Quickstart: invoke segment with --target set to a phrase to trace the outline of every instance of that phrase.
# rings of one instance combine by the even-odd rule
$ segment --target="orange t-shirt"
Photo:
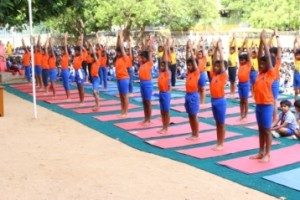
[[[42,56],[43,56],[41,52],[36,51],[34,54],[34,57],[35,65],[42,65]]]
[[[276,58],[276,62],[274,68],[273,69],[275,72],[275,77],[276,75],[275,80],[279,80],[280,78],[280,73],[281,63],[281,59],[280,58]]]
[[[116,59],[115,64],[116,74],[116,78],[119,80],[126,79],[130,78],[129,77],[127,69],[127,62],[128,56],[123,56],[121,57]]]
[[[249,62],[245,63],[247,64],[241,65],[240,66],[238,70],[238,76],[239,82],[244,83],[244,82],[248,82],[250,78],[251,67],[251,63]]]
[[[69,63],[69,55],[68,54],[64,54],[63,56],[62,54],[61,61],[61,68],[64,69],[68,69]]]
[[[50,56],[48,61],[49,69],[55,69],[56,67],[56,59],[53,55],[51,58]]]
[[[86,49],[84,48],[82,48],[82,61],[87,61],[88,53]]]
[[[79,70],[82,66],[82,64],[83,60],[81,55],[77,56],[75,56],[73,62],[73,66],[75,70]]]
[[[206,67],[207,61],[206,57],[204,56],[200,59],[198,59],[198,68],[200,72],[200,73],[204,72]]]
[[[107,63],[107,56],[100,56],[99,61],[100,61],[99,64],[100,62],[100,67],[106,67]]]
[[[165,72],[161,72],[159,73],[158,82],[158,87],[160,92],[168,92],[170,89],[170,76],[168,71],[166,70]]]
[[[91,76],[94,77],[99,77],[99,72],[98,74],[100,65],[99,60],[97,61],[93,63],[92,62],[91,69]]]
[[[254,97],[256,104],[272,104],[274,103],[274,99],[272,91],[272,85],[274,81],[275,79],[276,81],[276,72],[272,69],[269,70],[269,71],[265,73],[261,73],[261,71],[259,74],[254,85]]]
[[[200,75],[199,69],[197,69],[193,72],[191,72],[187,73],[186,84],[186,91],[187,93],[191,93],[198,92],[198,85],[199,73]]]
[[[44,69],[49,69],[49,61],[48,63],[49,58],[48,54],[43,54],[42,56],[42,60],[41,67]]]
[[[210,89],[211,97],[214,98],[223,98],[225,95],[225,87],[228,77],[227,73],[225,71],[219,74],[216,74],[212,72],[211,73],[211,77],[212,77],[210,85]]]
[[[127,56],[127,68],[128,68],[132,67],[132,63],[133,59],[132,56]]]
[[[86,60],[88,64],[92,64],[93,63],[93,59],[91,54],[88,53],[86,57]]]
[[[145,63],[140,66],[139,71],[139,76],[140,80],[144,81],[151,80],[152,78],[151,73],[153,65],[153,62],[149,61]]]
[[[31,55],[30,52],[26,51],[23,55],[23,63],[22,61],[23,66],[27,66],[26,67],[30,66]]]

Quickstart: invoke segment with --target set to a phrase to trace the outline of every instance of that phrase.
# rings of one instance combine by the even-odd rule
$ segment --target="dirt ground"
[[[96,200],[184,200],[230,200],[237,199],[270,200],[275,198],[254,190],[250,189],[187,165],[164,158],[136,150],[105,136],[70,119],[38,106],[38,119],[34,121],[32,111],[32,104],[6,92],[5,97],[5,117],[0,118],[0,200],[10,200],[14,199],[23,200],[44,200],[48,199],[63,200],[69,199]]]

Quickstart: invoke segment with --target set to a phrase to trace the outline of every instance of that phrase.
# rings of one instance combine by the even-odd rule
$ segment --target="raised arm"
[[[277,29],[275,29],[274,32],[276,38],[277,44],[277,59],[281,59],[282,53],[282,49],[279,35]]]
[[[68,50],[67,45],[68,47],[67,41],[68,37],[68,33],[65,33],[64,38],[64,44],[65,52],[68,56]]]
[[[119,34],[119,46],[121,50],[122,56],[126,56],[126,53],[124,47],[124,41],[123,43],[124,40],[123,31],[120,31]]]
[[[132,59],[132,49],[131,44],[132,40],[131,36],[129,36],[128,41],[129,55]]]
[[[193,64],[194,69],[197,69],[197,65],[194,51],[193,50],[193,45],[191,41],[192,40],[188,40],[187,45],[187,52],[188,50],[190,52],[191,56],[191,57]],[[187,58],[185,59],[188,59],[188,52],[187,53]]]
[[[273,46],[273,39],[275,35],[275,29],[272,34],[270,40],[269,38],[268,46],[271,47]]]
[[[92,56],[93,56],[94,60],[97,61],[98,61],[98,59],[96,55],[96,51],[95,51],[94,47],[90,41],[87,41],[88,46]]]
[[[249,43],[248,36],[246,36],[244,40],[243,47],[241,48],[246,49],[247,53],[248,60],[250,63],[251,55],[250,57],[251,53],[251,49],[249,47]]]
[[[83,47],[84,37],[83,33],[81,33],[79,40],[80,52],[80,56],[82,53]]]
[[[26,53],[27,51],[28,53],[28,50],[26,46],[23,38],[22,39],[22,46]]]
[[[265,55],[267,58],[267,64],[268,62],[269,69],[273,68],[271,57],[268,44],[267,45],[266,36],[266,32],[264,29],[261,34],[261,39],[264,47],[264,51]]]
[[[220,60],[222,69],[221,70],[222,72],[225,71],[224,59],[223,54],[222,40],[220,39],[219,39],[217,44],[217,48],[220,56]]]
[[[53,57],[57,58],[56,57],[53,47],[52,43],[52,39],[50,36],[49,41],[49,47],[51,52],[53,56]]]
[[[41,46],[40,40],[41,38],[39,34],[37,41],[36,46],[40,46],[39,47]]]
[[[149,41],[148,51],[149,53],[149,61],[152,62],[153,62],[153,58],[154,44],[154,37],[152,36],[150,36]]]
[[[233,34],[232,40],[231,40],[229,48],[234,47],[236,53],[237,51],[237,47],[236,36],[237,35]]]

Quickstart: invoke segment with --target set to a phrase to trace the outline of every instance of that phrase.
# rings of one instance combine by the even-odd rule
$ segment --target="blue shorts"
[[[274,106],[272,105],[257,104],[256,107],[256,117],[258,126],[260,126],[267,129],[270,129],[272,125],[273,118],[273,114]]]
[[[239,82],[238,87],[238,91],[240,99],[241,98],[248,99],[250,90],[250,85],[249,81],[247,82]]]
[[[145,81],[141,80],[140,83],[140,89],[141,95],[143,100],[147,100],[150,101],[152,96],[153,86],[152,82],[151,80],[147,81]]]
[[[100,83],[100,78],[98,77],[92,77],[92,83],[93,91],[98,92],[99,91]]]
[[[295,134],[295,130],[291,129],[292,128],[287,128],[287,136],[291,136]]]
[[[55,82],[57,78],[57,70],[55,69],[49,69],[49,74],[50,80],[51,82]]]
[[[170,92],[159,92],[159,96],[160,110],[164,112],[169,112],[170,110],[170,106],[171,96]]]
[[[49,70],[47,69],[42,69],[42,80],[45,87],[49,86],[48,85],[49,74]]]
[[[300,89],[300,73],[296,71],[294,71],[294,76],[293,85],[295,89]]]
[[[117,84],[119,92],[119,94],[124,94],[122,95],[128,94],[129,86],[129,79],[120,79],[122,80],[117,80]]]
[[[197,92],[193,92],[195,93],[186,93],[185,98],[185,106],[186,112],[190,115],[197,115],[199,111],[199,93]]]
[[[64,88],[66,91],[70,90],[69,78],[70,76],[70,70],[68,69],[62,69],[61,76],[62,76],[62,80]]]
[[[220,124],[224,124],[225,123],[226,107],[227,106],[226,99],[224,98],[213,98],[211,99],[212,109],[213,115],[216,122],[216,123]]]
[[[251,70],[250,75],[250,81],[251,85],[255,85],[254,84],[256,81],[256,77],[257,79],[258,72],[254,70]]]
[[[85,74],[83,70],[81,69],[77,69],[79,70],[75,70],[75,82],[80,85],[84,83],[85,79],[85,75],[83,74]]]
[[[198,83],[198,87],[204,87],[206,85],[207,77],[207,73],[206,72],[202,72],[199,77]]]
[[[35,75],[40,76],[42,75],[42,69],[40,65],[35,65]]]
[[[228,67],[229,80],[232,84],[233,83],[236,81],[237,67]]]
[[[32,71],[31,66],[23,66],[25,70],[25,79],[26,77],[27,81],[31,81],[32,72],[31,74]]]
[[[279,95],[279,87],[280,85],[279,80],[275,80],[272,84],[272,91],[274,99],[277,100]]]

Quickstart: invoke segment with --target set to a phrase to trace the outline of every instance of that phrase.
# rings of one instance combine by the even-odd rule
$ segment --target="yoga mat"
[[[52,104],[68,103],[74,103],[78,102],[78,103],[80,102],[79,95],[78,95],[74,97],[73,98],[72,96],[70,101],[67,101],[66,96],[63,96],[66,98],[62,99],[51,99],[43,100],[46,102]],[[84,102],[87,101],[91,101],[95,99],[93,96],[88,96],[84,98]],[[101,101],[101,98],[100,99]]]
[[[84,107],[88,107],[93,106],[95,105],[95,101],[89,101],[91,102],[86,102],[82,105],[78,105],[78,103],[70,103],[58,104],[58,106],[66,109],[71,109]],[[116,105],[120,104],[120,101],[114,100],[105,100],[103,101],[99,101],[100,108],[102,106],[104,106]]]
[[[128,133],[130,133],[144,139],[148,138],[164,136],[177,135],[191,133],[191,129],[189,124],[187,123],[185,124],[174,126],[170,126],[168,130],[169,133],[165,135],[159,134],[158,131],[162,129],[160,128],[154,128],[150,129],[138,130],[131,131]],[[199,122],[199,130],[202,131],[214,129],[216,127],[211,125]]]
[[[232,114],[236,114],[240,113],[240,108],[238,107],[229,107],[231,108],[227,108],[226,111],[226,115]],[[208,118],[213,117],[213,113],[211,109],[210,111],[201,112],[197,115],[200,117],[204,118]],[[250,109],[249,108],[249,112],[251,112],[254,110]],[[226,118],[225,122],[226,124],[226,120],[227,120]]]
[[[97,113],[105,112],[118,111],[120,110],[120,105],[117,105],[113,106],[109,106],[101,107],[101,105],[98,111],[93,111],[93,107],[83,108],[73,109],[73,111],[80,114]],[[139,106],[131,104],[129,104],[129,109],[131,109],[138,108]]]
[[[179,152],[188,155],[198,158],[206,158],[220,156],[234,153],[239,152],[250,150],[258,148],[259,138],[255,136],[250,137],[242,138],[235,140],[230,141],[224,143],[224,149],[220,151],[215,151],[211,149],[216,145],[214,145],[196,148],[181,150],[177,152]],[[278,144],[278,142],[274,141],[273,144]],[[226,135],[228,134],[227,132]],[[216,135],[215,138],[216,140]]]
[[[182,94],[172,93],[171,96],[171,98],[175,98],[184,97],[184,94]],[[156,93],[153,93],[151,100],[158,100],[159,98],[157,91]],[[142,102],[142,98],[140,97],[136,97],[132,99],[136,101],[138,102]],[[139,94],[140,96],[140,93],[136,93]]]
[[[258,130],[258,125],[256,124],[252,124],[254,125],[244,126],[247,128],[255,130]]]
[[[120,114],[111,114],[107,115],[97,116],[93,117],[101,121],[110,121],[119,120],[123,120],[125,119],[124,118],[120,118]],[[140,118],[144,117],[144,113],[141,109],[141,111],[128,112],[127,118],[125,118],[126,119],[131,119]],[[152,116],[160,115],[160,110],[158,110],[154,109],[153,111],[152,109]]]
[[[300,162],[300,158],[299,154],[300,150],[300,144],[295,145],[275,150],[274,149],[271,153],[271,159],[269,163],[260,163],[259,160],[255,160],[249,159],[249,156],[242,157],[234,159],[224,161],[217,163],[238,171],[249,174],[262,172],[295,163]]]
[[[14,88],[20,90],[21,92],[28,93],[31,95],[32,95],[32,88],[26,88],[22,89]],[[43,87],[42,90],[39,90],[37,87],[36,89],[36,93],[39,94],[45,94],[44,89]],[[58,86],[55,88],[57,92],[60,91],[64,91],[64,88],[60,86]],[[49,92],[53,92],[50,90],[49,88]]]
[[[161,118],[159,118],[151,120],[151,124],[150,125],[145,127],[140,124],[141,122],[142,121],[125,122],[115,124],[115,126],[116,126],[125,130],[145,129],[149,128],[160,127],[162,126],[162,123]],[[188,119],[187,118],[179,117],[171,117],[170,119],[170,123],[174,123],[174,124],[178,123],[187,122]]]
[[[40,97],[52,96],[53,95],[52,91],[50,91],[46,94],[45,92],[37,92],[36,96],[37,98]],[[62,95],[66,95],[66,94],[65,90],[56,90],[56,95],[58,96]],[[76,90],[70,90],[70,94],[78,94],[78,91]],[[32,93],[28,93],[31,95],[32,95]]]
[[[186,112],[185,106],[183,105],[178,105],[180,106],[175,106],[171,107],[171,109],[179,112]],[[201,114],[201,109],[207,109],[211,108],[211,103],[207,103],[203,104],[200,104],[200,112]],[[185,100],[183,98],[183,104]],[[173,100],[170,101],[173,102]],[[210,110],[209,112],[211,112]]]
[[[300,168],[297,168],[295,169],[283,172],[268,176],[262,177],[265,179],[290,188],[300,191]]]
[[[169,138],[157,139],[145,141],[148,143],[154,146],[156,146],[162,148],[170,148],[186,146],[211,142],[216,140],[216,132],[215,130],[207,132],[203,133],[202,132],[204,131],[200,131],[199,140],[195,140],[191,141],[192,140],[186,140],[187,136],[182,136]],[[226,138],[229,138],[240,135],[240,134],[235,133],[231,132],[226,132]]]
[[[36,99],[43,101],[54,100],[63,100],[67,98],[67,96],[65,95],[58,95],[54,97],[51,95],[49,96],[41,96]],[[79,98],[79,94],[77,93],[72,93],[74,94],[70,94],[70,98],[72,99],[73,98]],[[93,96],[89,94],[85,94],[85,98],[87,97],[91,97],[95,98]]]
[[[233,117],[227,118],[226,119],[226,124],[228,125],[232,125],[234,126],[239,125],[243,125],[256,122],[256,116],[254,112],[254,114],[252,113],[253,114],[248,114],[247,117],[248,118],[241,121],[240,118],[240,116]]]

